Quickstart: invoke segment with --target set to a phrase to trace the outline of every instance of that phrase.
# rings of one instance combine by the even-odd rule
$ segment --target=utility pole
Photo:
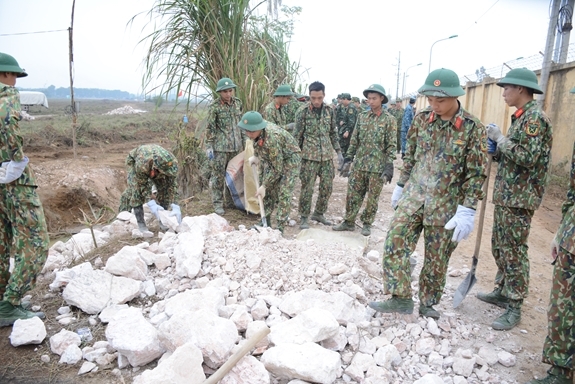
[[[546,90],[552,64],[553,52],[557,18],[559,14],[559,9],[561,4],[561,0],[552,0],[551,13],[549,20],[547,39],[540,79],[540,86],[544,93],[538,96],[537,102],[540,108],[544,106]]]
[[[400,97],[399,96],[399,92],[400,76],[400,60],[401,52],[399,52],[397,68],[397,79],[396,94],[396,98]],[[390,101],[391,103],[391,100]]]

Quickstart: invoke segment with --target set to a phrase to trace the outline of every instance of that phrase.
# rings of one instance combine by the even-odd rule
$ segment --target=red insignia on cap
[[[440,86],[441,82],[440,80],[436,79],[433,84],[435,85],[433,86]]]

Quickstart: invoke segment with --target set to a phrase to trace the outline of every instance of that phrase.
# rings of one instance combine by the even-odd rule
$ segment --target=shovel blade
[[[267,220],[265,216],[264,217],[263,215],[262,220],[263,227],[268,227],[268,225]]]
[[[454,294],[453,301],[453,308],[457,308],[475,284],[477,280],[475,276],[475,272],[478,260],[475,256],[473,259],[473,264],[471,269],[469,273],[464,280],[457,289]]]

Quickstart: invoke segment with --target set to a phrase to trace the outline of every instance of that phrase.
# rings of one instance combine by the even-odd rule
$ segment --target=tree
[[[145,89],[166,95],[171,92],[177,94],[182,90],[189,97],[205,91],[197,92],[199,86],[215,91],[217,81],[223,77],[230,77],[237,85],[236,94],[242,101],[246,110],[262,108],[277,85],[287,82],[295,87],[299,72],[299,64],[291,61],[288,54],[289,39],[293,32],[293,16],[300,12],[302,8],[296,7],[282,9],[290,19],[282,21],[266,16],[255,17],[254,10],[266,1],[259,2],[254,8],[250,8],[250,0],[156,0],[152,9],[147,13],[155,30],[141,41],[149,44],[145,60],[146,72],[143,81]],[[273,3],[272,10],[281,4],[281,0],[268,0]],[[161,85],[154,85],[158,78],[166,80]]]

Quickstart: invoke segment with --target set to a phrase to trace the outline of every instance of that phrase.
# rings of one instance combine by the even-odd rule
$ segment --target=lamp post
[[[403,78],[402,94],[402,98],[405,94],[405,85],[406,81],[407,73],[409,70],[409,69],[417,66],[421,66],[422,64],[423,63],[418,63],[418,64],[408,67],[404,73]]]
[[[446,38],[435,41],[432,45],[430,49],[430,54],[429,63],[428,74],[430,73],[431,63],[432,54],[433,46],[438,42],[443,41],[454,38],[458,37],[458,35],[453,35]]]

